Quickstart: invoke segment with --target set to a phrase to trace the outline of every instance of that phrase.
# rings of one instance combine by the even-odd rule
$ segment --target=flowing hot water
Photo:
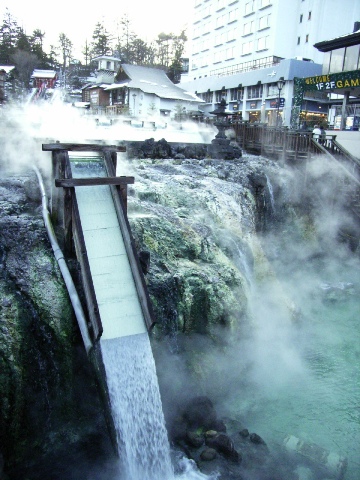
[[[170,449],[164,419],[155,366],[149,339],[146,333],[101,341],[102,356],[105,368],[114,424],[116,429],[120,456],[122,467],[120,478],[125,480],[170,480],[174,477],[170,455]]]

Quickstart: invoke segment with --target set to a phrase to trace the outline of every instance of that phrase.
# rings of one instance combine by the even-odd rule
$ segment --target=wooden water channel
[[[42,150],[52,152],[52,181],[51,214],[56,227],[60,231],[64,252],[67,258],[76,256],[81,268],[82,281],[90,324],[90,334],[94,343],[102,337],[106,339],[141,333],[152,328],[154,321],[149,296],[132,236],[126,213],[127,203],[127,185],[134,183],[134,177],[116,176],[117,153],[127,150],[125,146],[106,146],[90,144],[56,144],[43,144]],[[84,152],[92,159],[100,160],[106,176],[78,178],[73,178],[72,157]],[[84,189],[88,189],[90,196],[83,196]]]

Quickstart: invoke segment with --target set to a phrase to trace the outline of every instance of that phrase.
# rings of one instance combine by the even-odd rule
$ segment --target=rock
[[[201,447],[204,443],[204,437],[195,432],[191,431],[187,431],[186,434],[186,440],[189,445],[197,448]]]
[[[265,445],[266,445],[265,441],[257,434],[255,433],[251,433],[250,436],[250,440],[252,443],[260,445],[260,444]]]
[[[190,401],[186,408],[184,412],[184,418],[187,423],[189,427],[198,428],[198,427],[211,428],[216,420],[216,413],[214,409],[211,400],[207,397],[203,396],[201,397],[197,397]]]
[[[240,463],[242,459],[240,453],[236,451],[235,447],[233,442],[229,436],[223,433],[219,433],[217,436],[211,437],[206,438],[206,445],[209,447],[214,449],[220,453],[233,462]]]
[[[218,419],[213,423],[213,428],[217,430],[216,431],[220,432],[224,432],[224,434],[227,430],[225,423],[222,420]]]
[[[205,461],[209,461],[213,460],[217,457],[217,453],[215,449],[211,448],[206,448],[201,452],[200,456],[201,460]]]
[[[148,251],[140,251],[139,254],[139,259],[141,268],[145,276],[149,271],[150,265],[150,252]]]
[[[249,436],[249,431],[248,429],[244,429],[240,431],[239,434],[243,437],[245,438]]]

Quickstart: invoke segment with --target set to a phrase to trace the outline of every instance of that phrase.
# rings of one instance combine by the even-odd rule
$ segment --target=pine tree
[[[112,55],[112,48],[111,46],[112,38],[110,34],[102,23],[98,22],[95,27],[95,29],[92,36],[93,40],[91,43],[90,50],[92,57],[107,55]]]
[[[11,65],[11,61],[10,57],[15,53],[20,31],[17,21],[13,18],[8,9],[6,9],[4,16],[2,25],[0,27],[0,63],[7,65]]]
[[[35,29],[29,39],[31,47],[31,52],[35,54],[39,60],[39,67],[44,69],[48,67],[51,63],[50,59],[43,49],[43,40],[46,34],[39,29]]]

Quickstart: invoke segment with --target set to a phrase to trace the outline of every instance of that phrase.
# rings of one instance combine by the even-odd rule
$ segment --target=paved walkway
[[[355,157],[360,160],[360,131],[344,131],[331,130],[327,131],[327,135],[336,135],[336,141],[346,149],[349,153]]]

